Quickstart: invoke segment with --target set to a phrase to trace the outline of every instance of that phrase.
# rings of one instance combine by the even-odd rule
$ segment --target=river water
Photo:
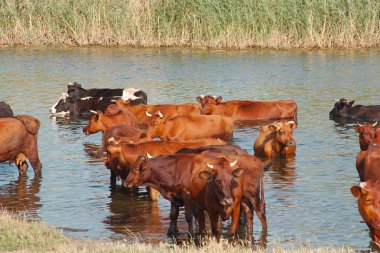
[[[101,141],[101,134],[85,137],[82,131],[87,119],[72,119],[50,118],[49,108],[57,101],[69,82],[79,82],[86,88],[119,88],[130,87],[142,89],[147,93],[149,103],[173,103],[196,102],[195,97],[201,94],[222,95],[225,100],[236,99],[270,100],[293,99],[298,103],[298,128],[293,132],[297,142],[297,155],[294,159],[276,161],[273,166],[265,175],[265,195],[267,208],[268,230],[267,241],[269,246],[276,242],[289,247],[295,242],[309,242],[313,246],[349,246],[357,250],[367,250],[370,244],[369,231],[358,212],[356,202],[350,192],[350,187],[359,182],[355,166],[355,158],[359,150],[358,139],[353,123],[337,122],[330,119],[328,114],[334,103],[334,99],[343,97],[361,104],[379,104],[380,84],[380,50],[295,51],[197,51],[186,49],[71,48],[0,48],[0,99],[10,104],[16,114],[30,114],[40,119],[42,123],[39,133],[39,153],[43,168],[43,178],[34,178],[32,168],[28,170],[28,177],[19,180],[16,166],[5,163],[0,164],[0,203],[3,208],[15,211],[27,212],[31,218],[42,220],[48,224],[62,229],[68,235],[79,238],[101,238],[105,239],[150,242],[171,241],[166,236],[170,203],[162,198],[156,203],[149,200],[144,189],[134,192],[120,188],[111,191],[109,184],[109,172],[105,167],[103,161],[94,155]],[[253,141],[258,133],[258,126],[236,125],[233,142],[253,153]],[[258,241],[261,235],[261,224],[255,216],[254,236]],[[184,232],[187,227],[181,214],[180,230]],[[224,236],[228,235],[229,222],[224,222],[223,227]]]

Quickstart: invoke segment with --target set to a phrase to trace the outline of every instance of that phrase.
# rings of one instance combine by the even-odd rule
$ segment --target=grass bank
[[[91,45],[151,47],[167,46],[203,48],[224,48],[241,49],[254,47],[283,49],[292,48],[339,48],[376,47],[380,45],[380,1],[375,0],[267,0],[114,0],[1,0],[0,4],[0,45],[67,45],[84,46]]]
[[[300,252],[315,253],[332,253],[355,252],[347,248],[310,248],[310,246],[300,245],[296,245],[290,249],[286,250],[278,246],[269,249],[263,249],[253,250],[249,247],[239,246],[233,246],[225,241],[218,242],[210,241],[206,243],[201,247],[197,247],[193,245],[178,246],[165,243],[158,245],[153,245],[138,243],[92,241],[77,240],[64,236],[61,231],[39,222],[28,222],[26,218],[15,217],[4,211],[0,211],[0,251],[43,252],[115,252],[138,253],[146,252],[169,253],[245,253],[252,252],[259,253],[270,252],[277,253]]]

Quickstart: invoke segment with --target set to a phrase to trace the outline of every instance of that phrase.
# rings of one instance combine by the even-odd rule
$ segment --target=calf
[[[370,105],[372,106],[357,105],[353,106],[355,101],[352,101],[348,102],[348,100],[344,98],[341,99],[336,101],[335,105],[334,103],[334,108],[330,111],[329,115],[332,117],[336,117],[352,119],[360,120],[365,121],[379,121],[380,119],[380,105]]]
[[[158,137],[163,140],[168,141],[186,141],[205,138],[217,138],[228,139],[232,138],[234,128],[232,119],[228,117],[219,115],[189,115],[179,116],[165,120],[163,115],[159,110],[152,118],[147,128],[148,135],[153,138]]]
[[[369,179],[364,182],[362,182],[358,185],[352,186],[351,191],[352,195],[358,200],[358,209],[364,221],[367,225],[370,231],[371,237],[374,243],[380,248],[380,182],[378,177],[373,179]]]
[[[234,100],[230,101],[222,102],[222,96],[217,97],[209,96],[201,96],[196,98],[201,105],[202,114],[209,115],[224,115],[230,117],[234,120],[259,120],[282,119],[287,118],[296,120],[297,110],[297,106],[295,102],[291,100],[267,101]]]
[[[254,143],[254,149],[255,155],[266,157],[286,157],[295,154],[296,148],[296,143],[292,135],[292,132],[297,126],[294,121],[280,121],[280,122],[265,126],[261,127],[260,132]]]
[[[12,110],[10,106],[4,102],[2,101],[0,101],[0,118],[11,117],[15,116],[14,115]]]
[[[99,132],[100,131],[104,132],[108,128],[119,125],[125,125],[133,127],[138,128],[138,122],[135,116],[127,110],[123,110],[115,106],[110,105],[107,109],[105,113],[103,113],[100,111],[93,111],[94,115],[92,115],[88,124],[84,127],[83,132],[87,135]]]

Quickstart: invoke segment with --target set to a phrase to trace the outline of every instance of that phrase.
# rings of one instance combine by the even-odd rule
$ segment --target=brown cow
[[[163,114],[165,118],[171,118],[176,116],[189,115],[200,115],[200,105],[191,103],[183,104],[168,104],[146,105],[132,105],[130,100],[125,101],[121,99],[116,101],[116,105],[123,109],[127,109],[133,113],[139,121],[140,123],[147,124],[149,123],[154,112],[159,111]]]
[[[165,120],[163,114],[159,111],[152,116],[152,117],[147,130],[149,136],[153,138],[158,137],[163,140],[168,141],[187,141],[205,138],[218,138],[227,139],[232,138],[234,128],[232,119],[228,117],[220,115],[189,115],[179,116]]]
[[[232,214],[231,235],[234,235],[236,230],[240,214],[240,207],[243,194],[243,179],[244,170],[240,168],[232,170],[231,167],[237,163],[237,160],[231,163],[223,157],[214,156],[215,153],[206,151],[201,154],[194,157],[192,164],[192,169],[190,183],[190,194],[196,204],[197,216],[199,220],[199,230],[202,235],[205,231],[205,224],[204,211],[207,211],[211,224],[212,234],[216,237],[219,235],[218,222],[219,217],[226,221]]]
[[[199,154],[205,151],[210,151],[216,153],[234,154],[235,155],[244,154],[248,154],[248,152],[237,145],[225,144],[227,145],[215,145],[205,146],[197,148],[183,148],[177,151],[176,153],[188,153]]]
[[[20,176],[25,174],[28,166],[25,161],[27,157],[36,175],[41,173],[42,166],[38,156],[37,138],[40,125],[40,121],[32,116],[24,115],[19,115],[14,118],[0,118],[0,162],[8,161],[13,162],[15,161],[18,168]]]
[[[361,185],[356,185],[351,187],[351,192],[354,197],[358,199],[358,209],[364,221],[369,228],[372,240],[380,248],[380,182],[378,178],[376,179],[368,180],[359,184]]]
[[[368,145],[368,147],[366,151],[360,151],[356,159],[356,165],[360,180],[361,181],[363,182],[372,179],[379,179],[380,181],[380,170],[378,169],[380,165],[380,146],[376,144],[370,144],[372,145]]]
[[[296,120],[297,110],[297,106],[295,102],[291,100],[265,101],[236,100],[222,102],[222,97],[220,96],[216,98],[210,95],[206,96],[196,97],[197,101],[201,104],[201,108],[202,114],[211,115],[223,115],[231,117],[234,120],[243,120],[286,119],[292,119]]]
[[[100,110],[92,111],[95,115],[92,115],[88,124],[84,127],[83,132],[87,135],[99,132],[100,131],[104,132],[108,128],[118,125],[127,125],[133,127],[138,128],[138,122],[136,118],[132,113],[127,110],[123,110],[114,105],[110,105],[103,114]]]
[[[292,132],[297,126],[294,121],[282,121],[265,126],[261,127],[260,132],[254,143],[254,151],[255,155],[266,157],[278,157],[276,156],[285,157],[290,156],[295,154],[296,148],[296,143],[292,135]]]
[[[179,213],[179,207],[185,206],[185,218],[188,224],[188,232],[193,235],[193,202],[189,194],[191,167],[192,161],[196,154],[176,154],[178,155],[160,156],[149,159],[144,156],[139,156],[133,165],[130,173],[123,184],[129,187],[138,186],[149,186],[153,187],[159,191],[163,197],[171,202],[170,219],[170,225],[168,229],[167,236],[174,236],[177,232],[177,221]]]
[[[252,236],[253,228],[253,212],[254,210],[261,222],[263,230],[266,234],[267,228],[264,192],[264,172],[261,160],[254,156],[248,154],[238,155],[232,155],[220,153],[204,152],[202,154],[206,154],[210,157],[225,157],[231,164],[231,174],[236,170],[234,169],[240,168],[244,170],[243,183],[242,185],[238,184],[242,189],[237,189],[240,187],[235,187],[233,194],[236,200],[242,197],[237,195],[241,192],[243,196],[241,204],[248,221],[248,232],[249,236]],[[230,229],[231,235],[234,235],[237,229],[238,213],[234,213],[232,219],[231,227]]]

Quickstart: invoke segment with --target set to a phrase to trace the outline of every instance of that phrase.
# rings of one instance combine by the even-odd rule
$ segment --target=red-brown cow
[[[223,115],[231,117],[234,120],[253,120],[288,119],[292,119],[296,120],[297,110],[297,106],[295,102],[291,100],[267,101],[234,100],[230,101],[222,102],[222,97],[220,96],[216,98],[210,95],[206,96],[196,97],[197,101],[201,104],[201,108],[202,114],[211,115]]]
[[[296,143],[292,135],[292,132],[297,126],[294,121],[280,121],[280,122],[265,126],[261,127],[260,132],[254,143],[254,149],[255,155],[259,156],[268,157],[285,157],[290,156],[295,154],[296,148]]]
[[[131,105],[130,100],[125,101],[121,99],[116,101],[116,105],[123,109],[127,109],[133,113],[139,121],[140,123],[147,124],[149,123],[154,112],[159,111],[163,114],[165,118],[171,118],[176,116],[189,115],[199,115],[201,114],[199,105],[190,103],[184,104],[168,104],[146,105]]]
[[[170,219],[170,225],[168,229],[167,236],[174,236],[177,232],[177,221],[179,213],[179,207],[185,206],[185,218],[188,224],[188,232],[192,235],[194,234],[193,227],[193,202],[189,194],[191,167],[192,161],[196,154],[176,154],[178,155],[160,156],[149,159],[143,156],[139,156],[133,165],[130,173],[123,184],[129,187],[138,186],[148,186],[153,187],[159,191],[163,197],[171,202]]]
[[[365,151],[360,151],[357,157],[356,161],[356,165],[357,169],[360,179],[362,182],[373,179],[379,179],[380,181],[380,170],[378,169],[380,166],[380,146],[376,144],[369,144],[367,150]]]
[[[132,113],[127,110],[123,110],[119,108],[115,105],[110,105],[106,110],[105,114],[100,111],[91,111],[95,114],[92,115],[88,124],[84,127],[83,132],[87,135],[99,132],[100,131],[104,132],[108,128],[119,125],[126,125],[137,128],[139,127],[138,122],[136,118]]]
[[[36,174],[40,174],[42,167],[38,154],[37,138],[40,125],[40,121],[32,116],[24,115],[19,115],[14,118],[0,118],[0,162],[8,161],[11,162],[16,162],[16,166],[18,167],[20,175],[25,175],[28,167],[26,162],[26,158],[28,159]]]
[[[163,140],[168,141],[187,141],[205,138],[218,138],[227,139],[232,138],[234,128],[232,118],[220,115],[191,115],[179,116],[165,120],[163,114],[159,111],[153,115],[147,130],[149,136],[153,138],[158,137]]]
[[[356,185],[351,187],[351,191],[354,197],[358,199],[358,209],[364,221],[369,228],[372,240],[380,248],[380,183],[379,178],[368,180],[359,184],[361,185]]]
[[[378,141],[377,131],[376,128],[377,122],[373,123],[375,124],[368,124],[370,123],[364,124],[357,123],[357,125],[355,129],[356,132],[359,133],[359,144],[362,151],[364,151],[368,149],[368,145],[372,144],[370,143],[375,143],[380,144],[380,143],[376,142]]]
[[[241,207],[242,207],[247,218],[248,226],[248,232],[249,236],[252,236],[253,228],[253,211],[255,211],[262,224],[263,231],[266,233],[267,229],[264,192],[264,172],[261,160],[254,156],[248,154],[238,155],[232,155],[220,153],[202,152],[210,157],[223,157],[229,160],[231,166],[230,173],[234,173],[237,168],[244,169],[244,174],[242,184],[237,184],[232,193],[234,199],[238,199],[242,197]],[[236,231],[238,223],[238,214],[240,209],[235,209],[232,215],[232,219],[230,231],[233,236]]]

